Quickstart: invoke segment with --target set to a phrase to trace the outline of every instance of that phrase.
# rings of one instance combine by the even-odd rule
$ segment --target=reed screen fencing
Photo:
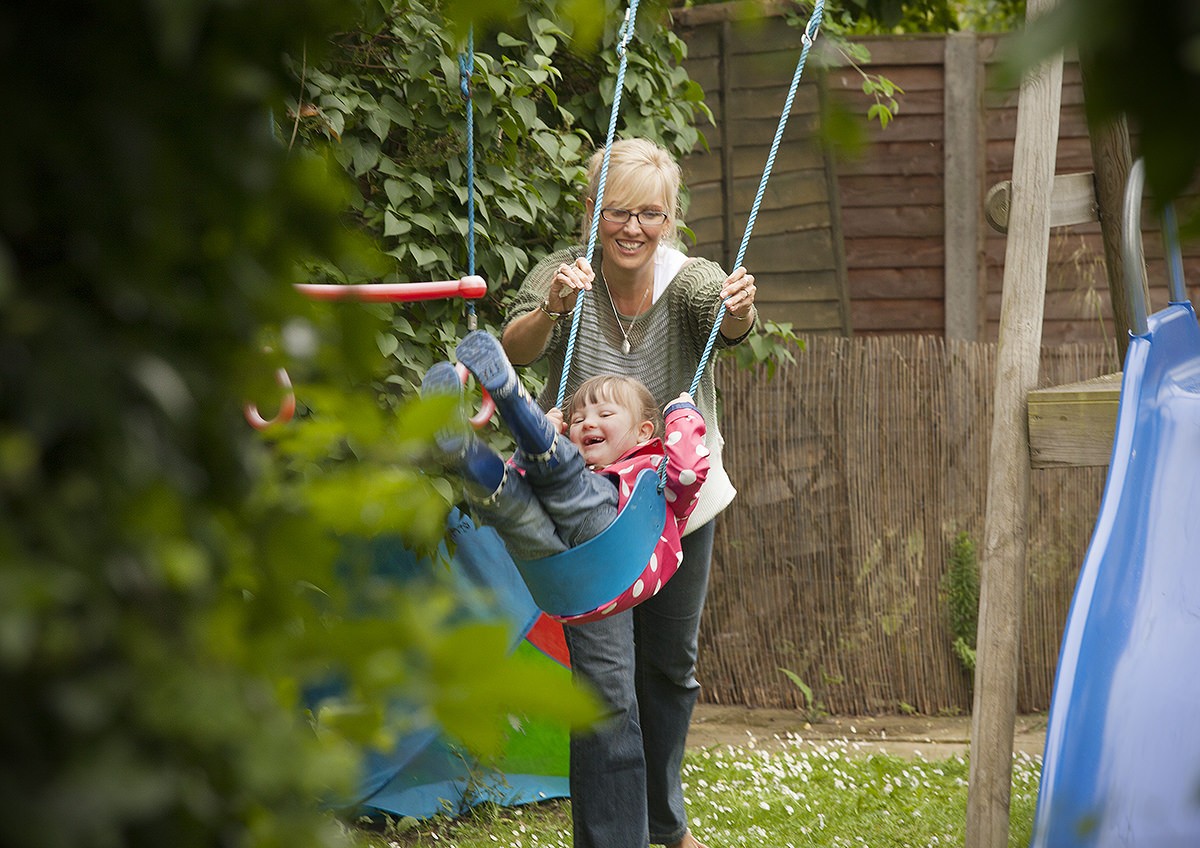
[[[718,520],[712,577],[701,637],[700,671],[704,701],[758,707],[819,707],[832,714],[863,715],[914,710],[924,714],[970,713],[972,680],[953,650],[943,580],[954,539],[963,530],[982,548],[996,345],[949,341],[933,336],[813,337],[794,365],[781,365],[773,377],[718,363],[726,463],[740,494]],[[1048,709],[1060,638],[1078,570],[1090,538],[1105,480],[1105,468],[1033,470],[1018,710],[1025,712]],[[1100,376],[1113,362],[1112,346],[1091,343],[1043,349],[1042,385],[1053,385]],[[813,705],[781,669],[791,671],[813,691]]]

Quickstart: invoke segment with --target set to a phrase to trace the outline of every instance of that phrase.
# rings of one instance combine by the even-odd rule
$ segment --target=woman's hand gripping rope
[[[739,266],[726,278],[721,291],[721,298],[725,305],[727,314],[737,322],[746,322],[753,316],[754,304],[756,289],[754,276],[748,273],[744,267]]]
[[[590,291],[596,275],[586,257],[578,257],[573,264],[562,264],[554,275],[547,297],[546,309],[552,313],[567,314],[573,311],[580,291]]]

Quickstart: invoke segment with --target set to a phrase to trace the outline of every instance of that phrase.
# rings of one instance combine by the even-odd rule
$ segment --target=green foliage
[[[342,798],[354,783],[363,741],[384,741],[385,694],[401,687],[466,742],[495,751],[506,713],[530,711],[578,723],[592,714],[579,698],[533,704],[543,680],[503,657],[504,635],[491,625],[456,623],[451,594],[438,584],[408,596],[373,574],[371,552],[356,550],[350,539],[388,535],[428,549],[437,541],[447,504],[415,465],[445,409],[402,404],[390,415],[370,391],[385,375],[379,349],[390,319],[371,308],[315,309],[290,289],[300,265],[347,269],[371,267],[374,252],[341,217],[352,194],[341,173],[273,136],[269,119],[296,83],[279,58],[287,53],[319,64],[330,32],[352,28],[354,5],[328,0],[125,3],[108,1],[62,10],[42,3],[10,2],[0,12],[0,63],[21,127],[0,137],[0,591],[0,842],[6,846],[324,846],[344,843],[342,830],[319,810],[318,801]],[[241,398],[272,406],[274,368],[285,359],[304,382],[300,423],[263,439],[241,419]],[[306,717],[306,690],[336,677],[341,696]]]
[[[979,32],[1009,32],[1021,29],[1025,20],[1025,0],[968,0],[956,4],[960,29]]]
[[[824,704],[815,699],[813,690],[802,678],[793,671],[783,668],[778,668],[802,693],[805,706],[804,711],[807,718],[814,719],[827,715]]]
[[[328,62],[296,65],[295,74],[304,81],[302,102],[290,102],[286,132],[332,159],[354,179],[357,190],[351,204],[354,223],[378,241],[387,257],[383,281],[454,279],[468,272],[466,101],[461,92],[459,56],[467,46],[451,34],[442,3],[406,0],[385,3],[374,26],[338,36]],[[579,240],[585,161],[607,134],[618,60],[614,47],[625,3],[606,0],[599,49],[567,12],[577,5],[569,0],[541,0],[526,5],[493,34],[476,36],[472,88],[476,178],[476,271],[489,282],[489,297],[479,306],[482,327],[496,329],[506,300],[532,265],[546,253]],[[620,134],[652,137],[680,156],[690,151],[700,138],[695,119],[709,116],[700,87],[681,68],[685,45],[665,25],[661,5],[647,4],[639,12],[636,36],[631,42],[619,124]],[[464,331],[464,306],[458,302],[434,302],[398,309],[389,340],[380,343],[394,370],[388,381],[401,391],[409,391],[434,360],[444,357]],[[316,270],[330,279],[357,281],[354,270],[327,266]]]
[[[790,322],[777,322],[766,320],[760,322],[755,331],[742,344],[726,349],[725,355],[733,357],[740,368],[751,369],[764,364],[768,378],[772,378],[780,362],[795,363],[795,350],[805,350],[805,341],[796,335]]]
[[[870,20],[885,31],[890,30],[909,32],[934,31],[950,31],[958,28],[958,20],[951,0],[841,0],[842,7],[858,21]]]
[[[953,652],[967,671],[974,672],[976,665],[976,651],[973,644],[974,640],[969,641],[963,637],[960,636],[955,638],[952,647]]]
[[[868,107],[867,120],[878,119],[881,127],[885,129],[900,107],[895,94],[902,94],[904,90],[890,80],[877,75],[865,75],[863,82],[863,91],[865,95],[874,99],[874,103]]]
[[[1146,0],[1137,4],[1113,0],[1063,0],[1030,27],[1015,63],[1025,68],[1064,47],[1077,48],[1088,78],[1088,120],[1105,121],[1124,115],[1136,140],[1136,154],[1145,157],[1147,188],[1158,207],[1182,196],[1200,171],[1200,147],[1196,143],[1200,112],[1200,63],[1196,59],[1200,33],[1200,12],[1194,0]],[[1192,230],[1200,230],[1200,212],[1189,220]]]
[[[864,44],[850,40],[853,35],[871,31],[870,19],[855,15],[848,11],[831,5],[824,12],[820,31],[843,61],[861,76],[863,94],[872,101],[867,114],[868,121],[878,120],[882,128],[886,128],[899,110],[899,102],[894,95],[903,93],[902,89],[889,79],[865,70],[871,59],[869,50]],[[821,132],[825,142],[834,148],[853,153],[864,144],[861,128],[848,109],[836,99],[826,99],[822,106]],[[805,30],[814,11],[808,6],[798,6],[784,9],[785,20],[791,26]]]
[[[951,632],[954,637],[953,649],[967,671],[973,671],[975,667],[975,652],[978,624],[980,581],[975,545],[968,533],[960,532],[956,537],[952,547],[947,570],[943,576],[940,586]]]
[[[1002,32],[1017,29],[1024,23],[1025,0],[841,0],[827,4],[826,11],[832,30],[849,35],[874,35],[949,32],[957,31]]]

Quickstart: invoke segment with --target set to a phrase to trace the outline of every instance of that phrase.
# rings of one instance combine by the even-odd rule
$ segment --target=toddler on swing
[[[438,432],[437,443],[465,480],[467,495],[483,522],[495,528],[514,557],[528,560],[549,556],[585,542],[609,526],[630,497],[637,474],[645,468],[657,470],[665,455],[667,470],[664,494],[670,514],[648,570],[660,576],[657,584],[644,587],[654,594],[682,559],[679,538],[709,467],[704,420],[686,391],[668,405],[661,416],[648,389],[637,379],[622,375],[599,375],[582,383],[569,402],[565,416],[556,408],[544,413],[520,383],[499,342],[485,331],[472,331],[456,347],[457,358],[490,394],[518,447],[509,462],[475,437],[467,423]],[[422,382],[422,396],[463,393],[459,375],[449,362],[436,363]]]

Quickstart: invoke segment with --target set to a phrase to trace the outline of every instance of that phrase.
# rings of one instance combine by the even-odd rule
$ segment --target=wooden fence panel
[[[867,146],[858,157],[838,160],[839,187],[841,204],[853,332],[866,334],[913,333],[943,334],[945,326],[945,239],[944,38],[922,36],[900,39],[863,39],[873,58],[866,70],[890,79],[901,88],[899,112],[886,129],[860,119]],[[851,115],[860,116],[867,110],[859,71],[842,65],[828,74],[831,93]],[[900,280],[883,296],[876,294],[875,275],[892,269],[904,269]],[[904,284],[911,278],[924,281],[937,280],[937,286]]]
[[[710,152],[699,151],[683,162],[690,203],[685,217],[697,240],[691,251],[731,266],[739,249],[802,46],[802,32],[775,16],[750,23],[734,22],[735,8],[711,6],[677,12],[678,32],[689,48],[688,72],[704,89],[716,124],[703,128]],[[821,146],[814,142],[823,97],[815,63],[810,63],[794,98],[782,144],[777,155],[744,260],[757,277],[759,312],[767,319],[791,323],[802,332],[850,333],[850,320],[837,194],[832,165]]]
[[[946,138],[949,123],[973,133],[970,122],[946,120],[948,40],[940,35],[860,37],[872,60],[864,68],[901,86],[900,111],[886,129],[866,120],[861,75],[829,54],[814,50],[797,96],[774,176],[784,185],[770,193],[747,255],[747,265],[759,271],[758,235],[824,232],[827,239],[790,252],[786,269],[772,268],[759,295],[764,317],[792,322],[803,331],[851,334],[947,333],[947,301],[968,306],[977,316],[972,322],[955,313],[956,332],[973,323],[981,340],[997,339],[1005,237],[985,226],[981,201],[963,209],[959,199],[983,198],[991,185],[1011,177],[1017,91],[998,88],[1005,38],[959,35],[958,56],[973,54],[981,80],[976,151],[960,150],[961,137]],[[738,245],[788,82],[801,48],[800,33],[769,6],[753,24],[736,21],[737,6],[703,6],[674,12],[677,31],[690,48],[686,69],[704,87],[717,124],[703,128],[713,152],[698,151],[683,164],[693,197],[687,220],[699,237],[693,251],[728,262]],[[1113,326],[1099,224],[1056,228],[1051,237],[1043,343],[1104,342]],[[1065,67],[1056,169],[1061,174],[1091,171],[1092,165],[1078,64],[1069,59]],[[860,154],[832,161],[814,140],[824,97],[840,103],[861,124],[866,146]],[[1152,309],[1166,304],[1166,271],[1153,218],[1144,215]],[[947,179],[955,156],[972,160],[976,185],[957,195],[960,184]],[[975,250],[947,243],[965,219],[981,234]],[[1200,245],[1186,245],[1185,267],[1200,268]],[[961,264],[976,252],[975,279],[963,275]]]

